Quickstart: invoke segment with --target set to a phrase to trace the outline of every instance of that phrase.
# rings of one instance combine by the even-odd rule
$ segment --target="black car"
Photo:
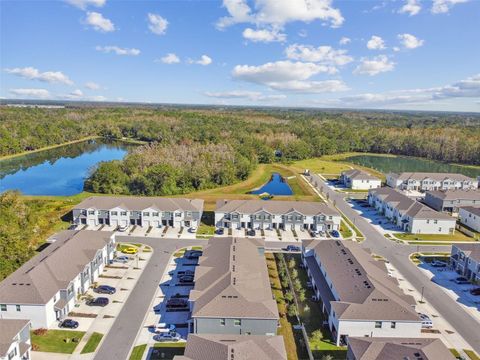
[[[65,319],[59,323],[59,327],[62,328],[67,328],[76,329],[79,325],[80,324],[76,321],[71,319]]]
[[[109,304],[109,299],[105,297],[98,297],[94,299],[87,302],[87,305],[92,306],[99,306],[103,307]]]
[[[186,299],[178,298],[172,298],[167,301],[166,306],[167,309],[176,308],[183,308],[188,307],[188,302]]]
[[[253,229],[251,229],[247,231],[247,236],[254,236],[256,235],[256,231]]]
[[[182,283],[190,283],[194,281],[194,277],[190,275],[184,275],[179,278],[179,282]]]
[[[97,287],[93,290],[97,293],[106,294],[113,294],[116,292],[116,288],[115,288],[111,286],[105,285],[101,285]]]
[[[187,251],[185,257],[188,259],[196,259],[200,257],[203,253],[202,251],[197,250],[193,250],[191,251]]]
[[[224,229],[223,228],[219,228],[216,230],[216,234],[221,235],[225,234],[224,233]]]
[[[292,245],[288,245],[286,248],[287,251],[292,251],[292,252],[296,251],[297,252],[301,250],[299,246]]]

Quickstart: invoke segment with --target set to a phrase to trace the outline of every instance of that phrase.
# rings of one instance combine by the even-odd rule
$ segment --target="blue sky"
[[[45,1],[1,1],[0,48],[0,97],[7,98],[95,100],[173,103],[408,109],[460,111],[480,111],[480,48],[479,44],[480,0],[416,0],[362,1],[298,0],[146,1],[90,0]]]

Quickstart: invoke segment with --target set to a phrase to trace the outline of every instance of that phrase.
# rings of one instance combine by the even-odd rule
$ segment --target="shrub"
[[[36,329],[33,331],[34,335],[38,336],[42,336],[46,334],[48,330],[45,328],[38,328],[40,329]]]
[[[298,277],[298,271],[295,269],[293,269],[290,274],[290,275],[292,278],[293,279],[297,279]]]
[[[297,311],[297,309],[295,305],[293,304],[289,305],[288,308],[287,313],[289,317],[292,317],[296,315]]]
[[[292,302],[294,298],[293,294],[289,291],[287,292],[286,292],[284,297],[288,302]]]
[[[291,268],[291,270],[295,268],[296,264],[296,262],[294,258],[291,258],[288,262],[288,266],[290,270]]]

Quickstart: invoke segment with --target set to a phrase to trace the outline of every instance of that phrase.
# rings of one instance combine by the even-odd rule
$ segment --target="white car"
[[[154,328],[154,332],[158,334],[162,334],[166,333],[175,332],[176,328],[174,324],[158,323]]]
[[[422,328],[424,328],[428,329],[433,328],[433,323],[429,316],[424,314],[418,313],[419,316],[422,321]]]
[[[129,226],[127,225],[119,225],[117,229],[117,230],[121,232],[125,232],[127,230]]]
[[[162,333],[154,336],[153,339],[158,342],[176,342],[180,340],[181,340],[181,336],[175,332],[171,332],[167,333]]]
[[[197,227],[190,227],[188,231],[191,233],[195,233],[197,231]]]

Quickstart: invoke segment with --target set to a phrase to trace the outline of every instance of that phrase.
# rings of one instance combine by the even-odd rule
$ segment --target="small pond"
[[[65,196],[77,194],[83,191],[83,185],[91,169],[101,161],[120,160],[125,156],[132,145],[124,142],[115,142],[103,140],[91,140],[83,142],[76,143],[0,161],[0,192],[8,190],[18,190],[27,195],[61,195]]]
[[[405,172],[432,172],[455,173],[460,173],[470,177],[475,177],[480,176],[480,169],[476,168],[446,163],[413,157],[401,156],[389,157],[385,156],[365,155],[357,155],[346,158],[346,161],[356,164],[374,169],[386,174],[390,172],[394,172],[398,173]]]
[[[267,193],[271,195],[279,196],[286,195],[292,195],[293,191],[292,190],[284,178],[278,173],[273,173],[271,179],[265,184],[261,187],[257,189],[250,192],[252,194],[260,194]]]

